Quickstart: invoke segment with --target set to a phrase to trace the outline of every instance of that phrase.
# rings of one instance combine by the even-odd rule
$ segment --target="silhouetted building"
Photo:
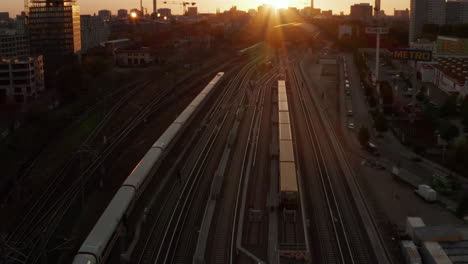
[[[17,15],[16,18],[15,23],[15,27],[17,34],[25,34],[27,30],[26,29],[26,16],[25,12],[22,12],[21,15]]]
[[[394,18],[400,20],[408,20],[409,18],[410,13],[409,9],[402,10],[398,10],[394,9]]]
[[[19,34],[1,35],[0,33],[0,58],[22,57],[26,57],[30,55],[30,49],[29,38],[24,34]]]
[[[163,16],[170,17],[171,15],[171,9],[167,8],[162,8],[158,9],[157,13],[161,14],[160,15],[160,17],[165,17]]]
[[[151,64],[155,60],[152,52],[150,48],[144,47],[130,47],[128,48],[119,48],[115,50],[115,61],[117,65],[122,66],[142,66]]]
[[[198,8],[196,7],[188,7],[187,11],[187,15],[190,16],[196,16],[198,13]]]
[[[424,24],[434,24],[441,25],[445,23],[445,16],[446,10],[445,0],[411,0],[410,13],[410,21],[409,38],[409,42],[413,42],[420,37],[422,33],[422,29]]]
[[[351,19],[355,20],[359,20],[363,22],[367,22],[371,21],[372,17],[372,7],[370,4],[366,3],[362,3],[358,4],[355,4],[351,6],[350,15]]]
[[[81,15],[81,32],[82,52],[85,53],[90,49],[95,47],[108,40],[110,33],[110,29],[109,24],[105,22],[98,16],[85,15]]]
[[[446,4],[446,23],[449,24],[467,24],[468,22],[468,1],[466,0],[453,0],[451,1],[447,1]]]
[[[35,57],[22,57],[5,59],[7,58],[0,59],[0,103],[21,103],[35,100],[38,94],[39,93],[44,90],[44,73],[42,56]]]
[[[106,21],[110,21],[110,20],[112,16],[112,14],[110,10],[100,10],[98,11],[98,15],[102,20]]]
[[[120,18],[124,18],[128,17],[128,10],[124,9],[119,9],[117,15],[118,13],[118,17]]]
[[[64,59],[71,59],[75,55],[80,53],[81,47],[80,14],[80,9],[75,0],[32,0],[29,9],[29,24],[31,51],[32,55],[44,55],[44,59],[46,66],[62,63]]]
[[[9,21],[10,17],[9,19],[9,12],[0,12],[0,21]]]
[[[326,18],[331,18],[333,14],[332,11],[333,10],[324,11],[326,10],[322,11],[322,16]]]

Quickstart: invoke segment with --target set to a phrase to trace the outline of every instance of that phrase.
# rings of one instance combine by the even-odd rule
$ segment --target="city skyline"
[[[215,13],[217,8],[221,10],[226,10],[235,5],[238,9],[247,11],[249,9],[256,8],[264,3],[271,4],[281,7],[286,7],[290,6],[299,8],[301,9],[306,6],[310,6],[310,1],[302,0],[257,0],[253,1],[243,0],[236,1],[218,0],[199,0],[197,5],[200,13]],[[112,14],[116,14],[118,9],[130,9],[139,7],[139,0],[102,0],[97,3],[92,0],[78,0],[78,4],[81,8],[81,14],[94,14],[103,9],[108,9],[112,11]],[[333,14],[339,14],[342,10],[345,14],[349,14],[351,5],[358,3],[369,3],[374,6],[374,1],[348,0],[338,0],[334,1],[316,0],[314,2],[315,7],[324,10],[333,10]],[[387,15],[393,15],[393,9],[402,9],[409,8],[409,1],[405,0],[382,1],[381,7]],[[0,11],[9,12],[12,17],[24,10],[23,4],[23,0],[15,0],[10,2],[4,2],[0,3]],[[172,4],[163,4],[164,1],[158,1],[158,8],[171,8],[174,14],[180,14],[182,9],[180,6]],[[143,0],[143,6],[147,8],[148,12],[152,12],[152,0]]]

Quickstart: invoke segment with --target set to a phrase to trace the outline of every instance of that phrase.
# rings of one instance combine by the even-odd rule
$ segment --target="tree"
[[[468,195],[464,195],[464,196],[460,201],[457,207],[456,212],[456,216],[460,218],[466,217],[465,216],[465,215],[468,211]]]
[[[436,130],[439,125],[439,111],[433,105],[428,103],[429,104],[426,104],[424,108],[423,117],[429,128],[433,130],[433,131]]]
[[[375,127],[379,132],[384,132],[388,130],[388,126],[387,121],[385,117],[382,113],[376,111],[374,115],[374,119]]]
[[[103,73],[109,68],[110,65],[103,56],[89,56],[84,59],[85,70],[86,69],[94,78]]]
[[[457,95],[451,95],[445,102],[442,106],[440,110],[441,117],[442,116],[451,116],[456,114],[457,112]]]
[[[359,131],[358,134],[358,138],[361,145],[361,146],[366,147],[368,144],[370,138],[370,134],[368,128],[364,126],[362,126]]]
[[[373,108],[376,107],[377,103],[376,98],[372,95],[368,97],[368,100],[369,106]]]
[[[445,121],[443,122],[442,122],[439,128],[441,138],[442,138],[448,142],[449,142],[460,135],[460,132],[458,127],[449,121]]]

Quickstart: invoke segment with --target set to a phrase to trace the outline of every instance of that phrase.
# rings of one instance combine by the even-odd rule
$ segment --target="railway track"
[[[324,158],[315,127],[312,123],[313,118],[312,117],[313,113],[304,100],[303,85],[294,69],[290,69],[295,66],[290,66],[289,69],[290,85],[295,88],[295,90],[300,98],[301,98],[299,102],[307,129],[307,134],[310,139],[314,152],[314,156],[313,158],[317,164],[318,174],[327,209],[328,221],[331,225],[333,231],[331,237],[325,238],[328,243],[334,240],[336,247],[336,251],[334,255],[337,259],[333,258],[331,254],[326,254],[328,258],[326,262],[329,263],[354,263],[346,229],[345,230],[342,214],[339,206],[336,197],[332,184],[325,159]],[[326,237],[323,233],[329,232],[329,228],[321,227],[326,230],[319,230],[321,239]],[[292,121],[297,124],[298,121]]]
[[[191,257],[192,242],[196,240],[196,235],[193,234],[182,239],[183,231],[186,226],[193,228],[194,222],[199,218],[193,215],[187,220],[187,216],[192,204],[200,203],[201,198],[205,195],[195,195],[198,191],[198,185],[204,185],[200,183],[208,173],[204,173],[213,148],[217,142],[223,129],[229,122],[227,121],[229,110],[235,107],[236,103],[242,102],[243,95],[236,89],[239,85],[239,83],[243,83],[249,71],[257,62],[253,62],[246,65],[235,78],[227,84],[226,91],[222,93],[220,97],[201,123],[209,133],[205,133],[198,135],[199,141],[195,147],[190,150],[190,156],[184,159],[185,165],[180,171],[189,171],[180,182],[173,183],[174,189],[170,193],[170,197],[166,199],[167,205],[156,213],[155,221],[148,221],[151,227],[151,231],[144,240],[141,252],[135,255],[139,257],[137,263],[186,263],[188,255]],[[186,221],[193,222],[188,225]]]
[[[173,90],[172,87],[166,87],[144,107],[138,111],[122,125],[120,130],[117,131],[109,137],[109,143],[100,150],[95,152],[88,166],[73,180],[65,179],[68,170],[70,170],[72,162],[79,157],[79,151],[75,152],[71,158],[47,186],[46,190],[42,192],[40,196],[34,203],[16,229],[11,233],[7,239],[8,245],[13,245],[19,251],[12,251],[11,259],[17,259],[17,262],[36,263],[62,221],[69,210],[73,205],[77,198],[84,195],[85,189],[92,181],[92,176],[99,170],[106,160],[120,145],[136,127],[145,122],[153,114],[167,105],[176,100],[187,91],[188,87],[184,89]],[[84,147],[94,140],[99,133],[119,108],[127,102],[141,87],[136,87],[118,101],[110,110],[104,118],[88,137],[82,145]]]
[[[266,99],[271,100],[271,94],[272,86],[278,79],[277,68],[271,70],[270,74],[266,75],[260,83],[265,83],[261,88],[259,97],[257,104],[260,107],[256,113],[256,121],[255,130],[253,134],[252,150],[254,154],[252,164],[253,171],[251,181],[248,187],[248,196],[247,200],[249,209],[258,210],[258,217],[262,218],[251,222],[247,219],[243,219],[247,227],[243,236],[243,243],[251,247],[263,248],[266,255],[266,246],[268,241],[266,241],[268,229],[267,206],[266,208],[269,183],[269,168],[270,166],[269,147],[271,140],[271,118],[264,118],[265,114],[271,113],[271,104],[266,104]],[[253,210],[252,214],[257,213]],[[269,154],[264,156],[265,152]],[[266,127],[267,131],[263,131]],[[267,110],[267,105],[270,106]],[[260,159],[257,157],[264,157]]]
[[[320,244],[324,239],[326,247],[322,247],[322,254],[324,263],[370,263],[369,257],[366,244],[362,238],[362,229],[358,228],[352,228],[357,226],[355,211],[350,209],[348,204],[345,204],[350,200],[347,196],[348,192],[336,186],[343,184],[337,177],[343,177],[339,172],[331,173],[327,161],[330,161],[330,155],[331,151],[323,147],[324,142],[319,131],[316,128],[321,121],[317,119],[317,109],[313,109],[313,104],[310,100],[310,94],[306,89],[294,64],[290,66],[290,72],[291,82],[298,95],[302,112],[305,118],[307,133],[313,147],[314,159],[316,162],[320,183],[326,204],[328,215],[328,220],[331,225],[331,229],[322,223],[316,228]],[[332,237],[328,236],[329,231],[332,231]],[[337,250],[334,254],[330,250]]]

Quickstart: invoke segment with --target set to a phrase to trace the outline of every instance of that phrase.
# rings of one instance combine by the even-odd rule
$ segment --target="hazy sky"
[[[223,10],[228,9],[235,4],[239,9],[244,10],[251,8],[255,8],[263,3],[279,3],[284,6],[294,6],[300,8],[310,5],[310,0],[239,0],[235,1],[229,0],[189,0],[197,2],[199,12],[215,12],[217,7]],[[130,9],[139,6],[139,0],[78,0],[78,4],[81,8],[81,14],[92,14],[101,9],[111,9],[114,15],[119,8]],[[349,6],[355,3],[369,3],[373,4],[374,1],[358,0],[315,0],[315,7],[324,10],[332,9],[334,13],[338,13],[343,10],[346,14],[350,12]],[[12,17],[23,10],[24,0],[0,0],[0,11],[8,11]],[[402,9],[409,8],[410,0],[382,0],[382,8],[388,14],[393,15],[393,8]],[[182,8],[178,5],[169,5],[163,4],[164,0],[158,0],[158,8],[167,7],[171,8],[174,13],[180,13]],[[147,8],[149,13],[152,9],[152,0],[143,0],[143,6]],[[179,0],[175,2],[180,2]]]

